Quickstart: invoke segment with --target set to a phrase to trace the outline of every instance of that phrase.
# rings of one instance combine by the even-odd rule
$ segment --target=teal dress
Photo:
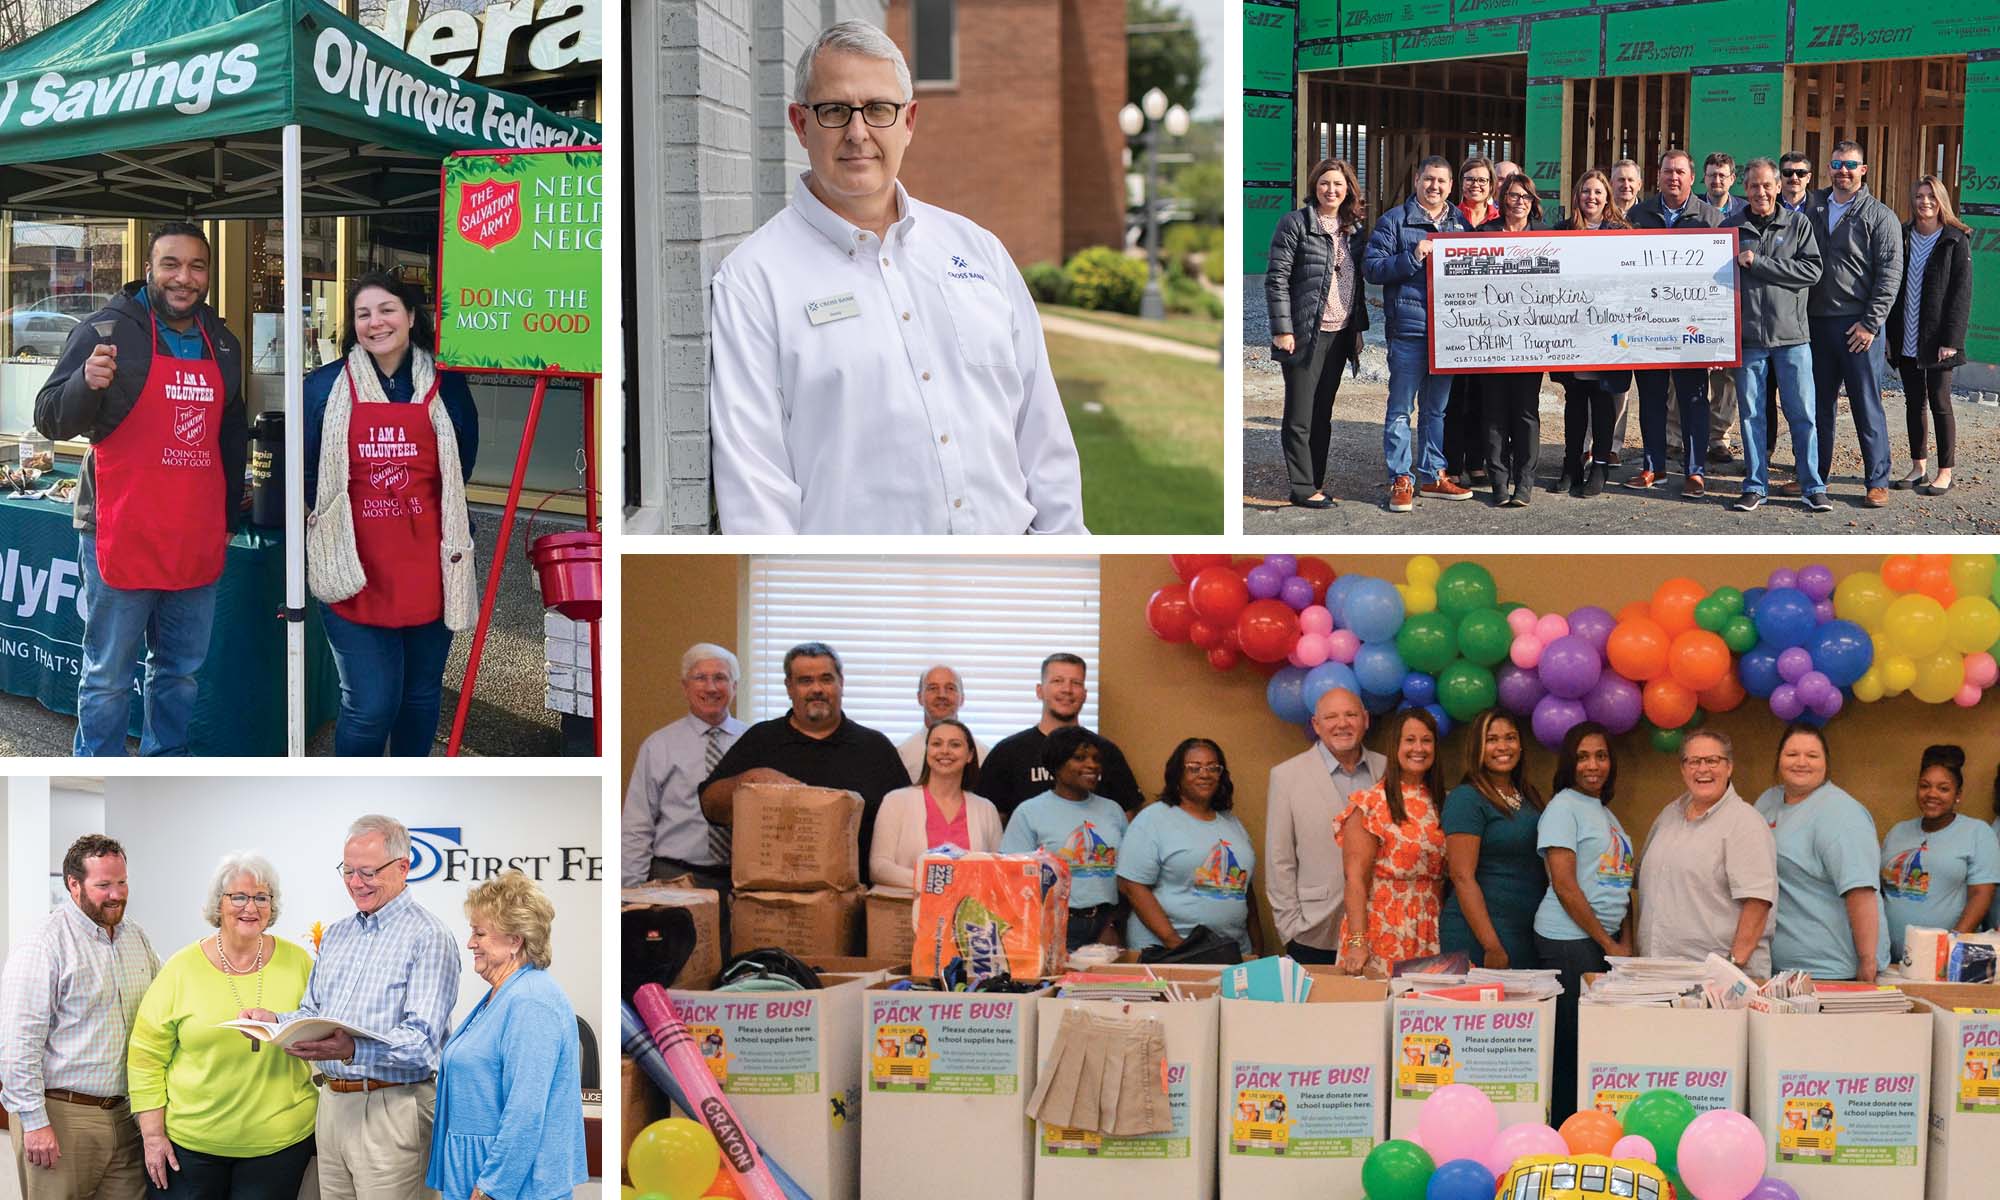
[[[1460,834],[1481,837],[1481,848],[1475,877],[1483,893],[1489,917],[1513,968],[1532,968],[1538,965],[1533,936],[1534,918],[1548,888],[1546,869],[1537,849],[1539,810],[1526,802],[1511,817],[1504,814],[1470,784],[1462,784],[1450,791],[1443,806],[1442,823],[1446,836]],[[1440,945],[1442,952],[1464,951],[1474,967],[1483,965],[1483,952],[1463,914],[1455,892],[1447,892],[1440,919]]]

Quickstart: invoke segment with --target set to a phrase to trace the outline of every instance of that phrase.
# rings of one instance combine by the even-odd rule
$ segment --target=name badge
[[[854,293],[850,292],[808,302],[806,309],[811,324],[815,326],[858,316],[862,310]]]

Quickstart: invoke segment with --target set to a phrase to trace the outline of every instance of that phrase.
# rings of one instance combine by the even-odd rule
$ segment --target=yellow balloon
[[[1419,555],[1411,558],[1406,565],[1406,579],[1410,584],[1433,589],[1441,576],[1441,567],[1435,558],[1427,555]]]
[[[1963,656],[1952,650],[1942,650],[1917,661],[1917,677],[1910,689],[1912,695],[1927,704],[1941,704],[1952,700],[1964,684]]]
[[[1872,703],[1880,700],[1886,695],[1880,665],[1871,665],[1852,686],[1852,693],[1857,702]]]
[[[648,1125],[633,1143],[627,1158],[628,1171],[639,1191],[663,1194],[666,1200],[699,1200],[715,1177],[720,1161],[720,1149],[713,1135],[699,1123],[685,1118],[668,1118]]]
[[[1895,596],[1875,572],[1857,572],[1842,579],[1836,587],[1833,599],[1835,615],[1841,619],[1855,622],[1871,632],[1880,630],[1883,615]]]
[[[634,1188],[628,1185],[621,1185],[620,1192],[620,1200],[636,1200],[640,1193]]]
[[[2000,567],[1993,554],[1953,555],[1949,568],[1949,575],[1957,595],[1961,598],[1971,596],[1984,597],[1990,595],[1996,572]]]
[[[1943,606],[1935,598],[1917,593],[1907,593],[1896,598],[1888,607],[1883,618],[1883,630],[1895,650],[1914,659],[1922,659],[1938,652],[1945,644],[1947,630]]]
[[[1892,697],[1907,691],[1916,681],[1918,669],[1915,660],[1909,656],[1901,654],[1893,654],[1880,661],[1881,677],[1885,695]]]
[[[1988,650],[2000,637],[2000,607],[1982,595],[1961,595],[1946,612],[1947,646],[1963,655]]]
[[[1411,584],[1403,591],[1406,613],[1411,614],[1432,612],[1437,609],[1437,595],[1432,586]]]

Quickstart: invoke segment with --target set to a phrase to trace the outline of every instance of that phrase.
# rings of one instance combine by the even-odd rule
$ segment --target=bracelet
[[[1344,943],[1345,946],[1355,946],[1364,947],[1368,945],[1368,939],[1364,936],[1349,936]]]

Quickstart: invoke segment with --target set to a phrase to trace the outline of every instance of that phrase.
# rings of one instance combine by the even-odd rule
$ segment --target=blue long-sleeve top
[[[466,1200],[475,1188],[495,1200],[557,1200],[588,1180],[580,1079],[580,1042],[574,1008],[548,973],[525,964],[485,998],[446,1043],[437,1086],[434,1129],[426,1183],[448,1200]]]
[[[331,390],[340,383],[346,359],[328,363],[308,373],[304,381],[305,499],[309,509],[316,503],[323,425]],[[478,413],[463,373],[439,370],[439,397],[455,430],[463,479],[471,479],[478,448]],[[393,403],[409,403],[416,399],[412,377],[412,355],[406,354],[400,367],[390,376],[376,370],[386,398]]]

